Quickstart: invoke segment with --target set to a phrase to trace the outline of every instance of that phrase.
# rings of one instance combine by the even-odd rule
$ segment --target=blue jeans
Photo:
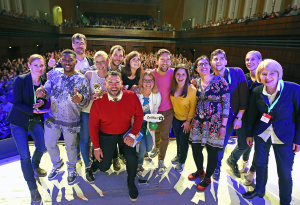
[[[81,112],[81,121],[80,138],[80,148],[81,154],[86,168],[90,166],[90,159],[89,155],[90,143],[89,126],[89,113],[83,112]]]
[[[265,188],[268,178],[268,162],[270,149],[271,145],[272,145],[274,151],[276,162],[279,181],[279,192],[280,204],[290,204],[291,200],[293,182],[292,179],[292,167],[293,167],[295,152],[293,154],[292,145],[279,144],[272,144],[271,139],[270,137],[266,143],[261,137],[255,136],[254,138],[255,142],[256,164],[256,183],[255,192],[261,194],[265,194]]]
[[[32,120],[29,120],[25,127],[22,127],[11,124],[11,131],[19,153],[20,155],[21,168],[23,173],[24,178],[28,184],[29,190],[37,189],[36,181],[34,175],[34,170],[39,167],[40,161],[46,149],[45,147],[44,134],[43,123]],[[31,160],[30,153],[28,143],[28,130],[34,141],[36,147]]]
[[[238,150],[235,156],[238,156],[238,158],[236,157],[238,159],[234,159],[237,161],[239,158],[248,148],[249,147],[246,142],[246,123],[244,117],[243,119],[242,126],[241,128],[236,130],[236,134],[237,134],[239,140],[243,145],[241,150]],[[224,152],[226,148],[228,141],[233,131],[233,126],[234,118],[229,116],[227,124],[227,129],[225,137],[224,142],[223,150],[218,153],[218,163],[217,168],[218,170],[221,166],[221,162],[223,158]]]
[[[153,140],[151,135],[149,131],[147,135],[146,133],[147,127],[147,123],[143,123],[142,128],[141,126],[141,131],[140,131],[143,135],[142,139],[140,140],[139,147],[139,152],[137,154],[138,160],[138,164],[143,164],[144,158],[144,156],[146,152],[150,152],[152,148],[153,144]]]
[[[184,164],[186,160],[189,146],[189,134],[191,133],[185,133],[183,132],[183,128],[182,126],[185,121],[181,121],[174,117],[172,125],[173,125],[173,131],[176,138],[177,148],[177,157],[179,161],[179,163]]]

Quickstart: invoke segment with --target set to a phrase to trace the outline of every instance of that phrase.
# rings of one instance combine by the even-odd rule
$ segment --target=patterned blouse
[[[80,112],[82,108],[88,106],[90,98],[90,89],[89,82],[83,75],[76,71],[73,75],[66,75],[60,70],[56,70],[49,72],[47,81],[44,86],[46,93],[46,97],[51,99],[51,110],[49,113],[50,117],[45,120],[45,126],[55,130],[68,133],[78,133],[80,130]],[[77,88],[77,92],[81,94],[84,97],[81,103],[76,103],[71,100],[74,95],[74,88]]]
[[[208,144],[213,147],[222,148],[224,143],[224,138],[217,138],[218,134],[222,120],[222,116],[226,118],[229,116],[230,108],[230,97],[229,88],[227,83],[224,78],[218,76],[214,76],[214,77],[206,88],[203,91],[201,84],[201,79],[199,78],[196,85],[197,91],[197,97],[199,100],[196,109],[190,135],[190,140],[194,143],[200,143],[203,145]]]

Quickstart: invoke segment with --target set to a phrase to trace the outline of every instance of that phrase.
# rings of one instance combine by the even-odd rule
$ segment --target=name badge
[[[264,113],[263,114],[260,120],[266,123],[270,123],[269,122],[271,118],[271,115]]]

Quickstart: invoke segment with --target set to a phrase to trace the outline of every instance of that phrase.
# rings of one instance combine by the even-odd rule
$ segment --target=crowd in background
[[[36,16],[30,15],[28,16],[25,12],[21,12],[13,11],[14,10],[7,11],[4,9],[0,11],[0,15],[9,16],[16,18],[23,19],[30,21],[39,23],[43,24],[47,24],[50,25],[50,24],[47,20]]]

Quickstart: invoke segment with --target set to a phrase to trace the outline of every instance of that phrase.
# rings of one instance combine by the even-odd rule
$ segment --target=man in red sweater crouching
[[[107,90],[103,97],[93,102],[90,113],[89,126],[90,137],[94,147],[94,154],[97,161],[93,162],[92,169],[94,170],[98,168],[103,172],[107,171],[110,167],[112,163],[112,159],[115,151],[116,145],[118,142],[119,149],[123,150],[126,160],[126,167],[128,176],[127,179],[127,184],[129,191],[129,197],[131,201],[136,201],[138,198],[138,191],[135,182],[135,178],[137,170],[137,160],[136,149],[132,147],[136,137],[139,132],[140,131],[144,116],[140,101],[135,93],[131,91],[122,91],[122,86],[121,73],[114,71],[106,73],[104,84]],[[124,133],[131,127],[131,121],[133,115],[134,117],[134,121],[131,132],[124,138],[123,137]]]

